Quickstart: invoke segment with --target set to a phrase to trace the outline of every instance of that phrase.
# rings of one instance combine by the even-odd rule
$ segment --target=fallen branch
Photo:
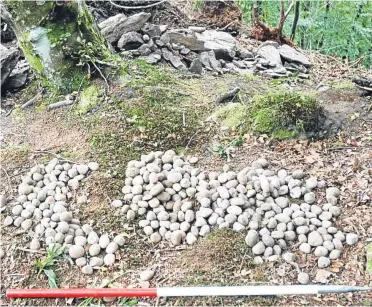
[[[21,106],[21,109],[25,109],[27,107],[32,105],[42,96],[42,92],[40,92],[35,95],[37,96],[35,96]]]
[[[135,9],[144,9],[156,6],[167,1],[168,0],[163,0],[156,3],[151,4],[142,6],[125,6],[119,5],[115,3],[111,0],[108,1],[113,5],[113,6],[124,9],[128,10]]]
[[[74,100],[72,99],[68,100],[65,100],[61,101],[48,105],[48,109],[55,109],[61,107],[70,105],[74,103]]]
[[[45,254],[45,252],[43,251],[29,249],[18,247],[17,246],[17,250],[18,250],[26,252],[35,253]]]
[[[237,87],[232,90],[227,92],[220,96],[216,99],[216,103],[221,103],[228,99],[232,98],[233,99],[237,94],[240,90],[240,89],[241,88]]]
[[[363,149],[372,148],[372,146],[359,146],[355,147],[351,146],[337,146],[339,147],[334,147],[328,148],[329,151],[333,151],[346,150],[350,149],[352,150]]]

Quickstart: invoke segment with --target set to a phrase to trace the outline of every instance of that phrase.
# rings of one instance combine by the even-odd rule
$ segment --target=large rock
[[[127,32],[129,33],[124,33],[119,40],[117,46],[119,47],[117,48],[123,49],[130,50],[139,48],[144,42],[142,39],[142,37],[139,33],[135,32]]]
[[[8,89],[12,89],[21,87],[25,84],[27,80],[28,74],[30,68],[28,62],[25,60],[23,60],[18,62],[16,66],[10,74],[6,82],[5,87]]]
[[[307,57],[293,48],[287,45],[283,45],[278,48],[278,49],[280,56],[284,59],[290,62],[293,62],[301,64],[305,66],[311,66],[311,63]]]
[[[167,31],[170,41],[171,44],[177,44],[182,45],[187,48],[194,51],[200,51],[204,50],[204,42],[198,39],[195,33],[195,32],[182,29],[173,29],[175,30],[171,30]]]
[[[209,51],[213,50],[215,54],[217,59],[226,59],[231,60],[235,56],[236,52],[236,42],[235,38],[228,33],[220,31],[212,30],[207,30],[201,33],[195,33],[198,40],[204,43],[204,47],[203,50]]]
[[[197,58],[193,60],[190,65],[189,70],[191,72],[197,74],[202,74],[202,64],[200,59],[198,58]]]
[[[257,52],[258,54],[259,55],[267,60],[275,63],[279,65],[282,65],[281,57],[278,49],[272,45],[264,45],[259,48]]]
[[[19,58],[20,54],[18,50],[14,48],[7,49],[7,48],[0,44],[0,49],[1,69],[1,85],[3,85],[5,81],[6,81],[13,69],[16,65]]]
[[[142,27],[142,31],[145,35],[146,33],[150,38],[159,37],[161,36],[162,32],[159,25],[149,24],[151,23],[147,23]]]
[[[123,14],[119,14],[109,18],[98,25],[101,30],[101,32],[110,43],[114,43],[114,42],[118,41],[121,36],[126,33],[139,31],[147,21],[151,15],[150,13],[140,12],[142,13],[135,14],[127,17]]]

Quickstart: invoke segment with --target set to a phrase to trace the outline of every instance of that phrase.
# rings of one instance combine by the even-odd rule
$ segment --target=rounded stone
[[[124,237],[122,235],[118,235],[114,237],[113,242],[117,243],[120,246],[124,246],[125,242],[126,242]]]
[[[69,249],[69,254],[72,259],[75,259],[83,257],[85,253],[85,251],[83,247],[78,245],[72,245]]]
[[[358,235],[354,233],[348,233],[346,236],[346,243],[349,245],[353,245],[357,243],[358,241]]]
[[[152,279],[155,273],[153,270],[146,270],[141,272],[139,278],[140,276],[140,279],[144,281],[148,281]]]
[[[155,233],[151,234],[150,239],[151,242],[156,243],[160,242],[162,238],[161,235],[157,232],[153,232]]]
[[[266,248],[264,243],[261,241],[260,241],[252,247],[252,252],[256,255],[262,255],[265,251]]]
[[[303,243],[299,246],[299,250],[304,253],[307,254],[309,254],[311,251],[311,246],[307,243]]]
[[[90,265],[86,265],[82,267],[82,273],[86,275],[92,275],[93,273],[93,269]]]
[[[115,255],[113,253],[109,253],[104,256],[103,261],[106,266],[110,266],[114,264],[115,262]]]
[[[318,261],[318,268],[325,268],[330,266],[331,262],[329,258],[323,256],[319,258]]]
[[[299,272],[297,279],[299,283],[305,285],[309,283],[310,279],[309,275],[307,273],[303,272],[301,272],[300,274]]]
[[[107,234],[102,234],[100,238],[99,239],[99,244],[102,249],[107,249],[105,248],[109,245],[110,241],[110,240]]]
[[[109,254],[114,254],[118,249],[118,244],[115,242],[111,242],[107,245],[106,249],[106,253]]]
[[[339,250],[335,249],[331,251],[329,255],[329,257],[331,260],[335,260],[339,258],[340,258],[341,254],[341,252]]]
[[[308,236],[308,244],[315,247],[317,246],[321,246],[323,243],[323,239],[320,233],[316,231],[312,231]]]

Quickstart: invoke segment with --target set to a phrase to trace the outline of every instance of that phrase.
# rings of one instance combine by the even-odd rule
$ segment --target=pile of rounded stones
[[[38,250],[44,246],[53,249],[65,248],[69,255],[82,270],[86,274],[93,274],[93,269],[97,269],[104,265],[112,265],[115,261],[115,252],[126,243],[123,235],[118,235],[110,239],[108,234],[98,235],[89,224],[81,225],[80,220],[73,215],[74,205],[83,205],[87,203],[86,195],[76,196],[80,183],[90,172],[98,169],[99,165],[94,162],[86,164],[76,164],[64,163],[55,158],[46,165],[38,165],[32,168],[29,173],[22,177],[22,182],[18,188],[19,195],[15,202],[11,204],[10,214],[4,219],[4,226],[13,226],[25,230],[31,238],[30,249]]]
[[[152,242],[156,243],[164,239],[177,246],[183,242],[194,244],[199,237],[204,237],[215,228],[231,228],[235,231],[247,233],[245,241],[256,257],[255,262],[262,262],[263,258],[273,261],[283,254],[283,258],[288,262],[293,261],[293,253],[283,253],[296,243],[300,251],[307,254],[313,253],[318,259],[318,268],[328,267],[332,260],[339,258],[345,244],[352,245],[358,241],[358,234],[351,233],[345,234],[334,226],[334,219],[342,213],[338,205],[340,190],[335,187],[326,188],[326,203],[317,200],[315,190],[325,189],[326,183],[314,177],[306,178],[306,174],[301,170],[296,170],[290,173],[283,169],[276,172],[270,170],[268,161],[262,158],[255,161],[251,165],[238,172],[233,171],[226,165],[221,173],[213,172],[205,172],[193,166],[198,160],[195,156],[189,159],[176,155],[175,151],[169,150],[164,152],[160,151],[142,155],[140,161],[129,161],[126,171],[125,185],[122,189],[124,196],[123,200],[113,200],[112,206],[119,209],[130,220],[139,219],[139,225]]]

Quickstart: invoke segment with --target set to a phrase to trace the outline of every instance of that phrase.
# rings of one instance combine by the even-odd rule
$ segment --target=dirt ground
[[[55,266],[58,287],[136,287],[209,285],[298,284],[297,275],[301,270],[309,273],[313,283],[321,282],[350,285],[372,285],[372,278],[366,271],[365,245],[372,240],[372,134],[371,97],[366,97],[349,82],[342,79],[327,80],[328,91],[316,91],[317,82],[310,80],[290,79],[279,82],[251,75],[227,75],[219,77],[207,76],[195,79],[176,78],[169,88],[170,92],[175,91],[177,98],[171,95],[166,98],[173,100],[195,127],[179,134],[183,137],[179,139],[172,130],[169,135],[153,134],[140,126],[133,130],[124,122],[133,112],[128,106],[139,106],[146,97],[146,85],[134,90],[134,98],[125,97],[127,87],[116,86],[111,90],[110,97],[85,115],[76,115],[74,107],[52,111],[33,109],[9,113],[10,109],[25,102],[21,96],[8,95],[2,99],[0,146],[1,154],[1,174],[0,193],[5,193],[10,203],[15,197],[20,178],[30,167],[56,157],[74,162],[98,161],[101,165],[101,169],[87,179],[79,192],[88,195],[89,203],[77,209],[82,223],[91,222],[99,232],[122,233],[127,239],[125,246],[116,255],[117,260],[114,266],[97,271],[91,276],[86,276],[66,259],[60,259]],[[295,246],[290,247],[297,257],[297,266],[278,261],[257,266],[253,264],[250,250],[245,246],[244,235],[226,231],[215,231],[192,247],[172,247],[167,243],[151,244],[136,224],[129,224],[125,218],[110,208],[110,202],[120,195],[124,179],[123,170],[128,160],[140,157],[140,152],[155,149],[174,149],[186,155],[196,154],[199,158],[198,166],[202,169],[220,171],[227,162],[212,151],[214,146],[227,138],[235,138],[235,131],[221,131],[217,124],[205,121],[219,106],[214,103],[217,95],[237,85],[241,88],[240,99],[247,102],[256,94],[283,88],[314,94],[325,109],[342,123],[342,131],[330,139],[315,141],[299,140],[275,141],[265,136],[245,135],[242,146],[236,147],[229,165],[231,169],[237,170],[248,165],[258,157],[265,157],[271,164],[272,169],[301,169],[340,188],[342,214],[336,221],[337,226],[345,231],[355,231],[361,240],[355,246],[346,248],[341,258],[325,270],[318,270],[314,256],[300,254]],[[1,227],[1,248],[6,249],[6,256],[1,261],[1,304],[6,305],[121,305],[156,306],[217,305],[357,305],[372,306],[372,293],[365,293],[303,297],[261,298],[218,298],[118,300],[111,302],[92,300],[7,300],[4,295],[7,288],[22,288],[49,287],[45,275],[38,276],[34,263],[44,252],[33,253],[21,249],[28,248],[29,237],[27,233],[9,228]],[[140,282],[138,273],[147,267],[155,270],[156,274],[149,284]],[[325,191],[319,189],[317,199],[325,198]],[[156,103],[149,111],[157,115]],[[6,215],[6,211],[1,214],[1,226]],[[157,86],[166,86],[160,82]]]

